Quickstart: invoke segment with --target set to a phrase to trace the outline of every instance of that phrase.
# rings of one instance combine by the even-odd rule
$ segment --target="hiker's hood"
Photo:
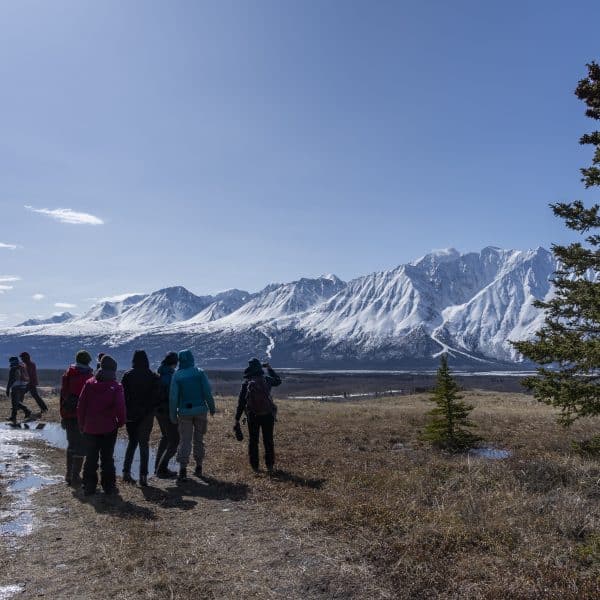
[[[149,369],[149,360],[147,355],[144,350],[135,350],[132,361],[132,367],[140,369]]]
[[[193,367],[195,363],[193,355],[191,350],[184,350],[179,352],[179,368],[182,369]]]

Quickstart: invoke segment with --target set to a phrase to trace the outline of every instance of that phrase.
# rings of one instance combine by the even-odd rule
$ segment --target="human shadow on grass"
[[[200,497],[212,500],[223,500],[240,501],[245,500],[248,496],[249,486],[242,483],[236,483],[220,480],[213,477],[205,476],[201,479],[189,478],[184,482],[173,482],[172,486],[168,487],[166,491],[176,497],[189,496],[196,497]]]
[[[274,470],[270,475],[271,480],[291,483],[296,486],[305,487],[313,489],[321,489],[326,481],[326,479],[320,478],[310,478],[294,474],[284,470]]]
[[[120,494],[109,495],[99,492],[89,496],[84,495],[82,491],[73,491],[73,496],[83,504],[88,504],[94,507],[96,512],[106,514],[126,519],[155,520],[157,518],[154,510],[144,507],[123,499]]]
[[[141,488],[144,498],[149,502],[166,509],[171,509],[190,510],[197,506],[197,502],[193,500],[183,498],[183,493],[174,493],[161,488],[149,485],[149,486]]]

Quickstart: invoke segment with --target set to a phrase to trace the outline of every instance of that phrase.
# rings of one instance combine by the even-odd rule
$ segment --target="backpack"
[[[20,363],[18,367],[19,371],[19,380],[24,384],[28,384],[29,382],[29,374],[26,367],[23,363]]]
[[[274,404],[270,392],[270,388],[264,377],[255,377],[248,381],[246,393],[246,408],[248,412],[258,416],[266,415],[274,413]]]

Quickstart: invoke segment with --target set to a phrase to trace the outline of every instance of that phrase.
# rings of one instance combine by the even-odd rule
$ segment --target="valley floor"
[[[178,486],[175,482],[152,479],[147,489],[120,484],[121,497],[107,499],[100,493],[90,501],[59,482],[42,488],[31,497],[35,527],[29,535],[0,537],[0,598],[87,598],[91,599],[284,598],[395,598],[521,598],[592,599],[600,596],[600,465],[597,459],[583,459],[570,448],[571,439],[584,439],[600,432],[600,420],[590,420],[567,431],[556,425],[552,411],[524,395],[474,391],[465,395],[476,407],[472,414],[481,434],[492,447],[511,450],[511,457],[501,460],[442,454],[417,441],[429,407],[426,396],[416,395],[341,403],[281,400],[275,440],[280,471],[274,478],[253,475],[246,463],[245,443],[237,443],[232,434],[234,400],[220,400],[219,412],[209,424],[205,472],[212,477],[206,485],[197,480]],[[26,451],[12,455],[14,464],[43,461],[53,474],[62,474],[64,452],[41,443],[33,430]],[[3,488],[0,503],[6,521],[11,498]],[[56,399],[52,399],[50,420],[57,420]]]

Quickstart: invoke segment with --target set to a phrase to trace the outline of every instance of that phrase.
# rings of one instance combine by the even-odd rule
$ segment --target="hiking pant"
[[[40,410],[44,412],[48,410],[48,407],[45,402],[40,396],[35,385],[28,384],[27,390],[31,395],[34,399],[40,409]]]
[[[31,416],[31,412],[27,406],[23,403],[24,395],[25,397],[26,387],[21,387],[13,386],[10,391],[11,397],[11,418],[12,420],[16,419],[18,410],[22,410],[25,414],[25,418]]]
[[[126,423],[126,428],[129,440],[128,445],[126,449],[123,466],[123,473],[130,473],[136,448],[139,446],[140,454],[140,461],[139,476],[147,476],[148,472],[149,452],[149,440],[153,425],[154,419],[154,415],[151,413],[141,418]]]
[[[117,430],[112,432],[103,434],[83,434],[86,445],[86,453],[83,471],[83,484],[86,492],[95,492],[97,485],[97,478],[98,460],[100,457],[101,469],[101,485],[105,492],[114,488],[116,484],[116,480],[114,458],[114,450],[117,437]]]
[[[66,433],[67,441],[67,456],[85,457],[86,453],[86,447],[84,437],[80,430],[77,418],[66,418],[62,420]]]
[[[193,452],[195,461],[197,466],[201,467],[205,452],[203,438],[207,430],[207,414],[201,414],[193,416],[179,416],[178,425],[180,441],[177,453],[177,459],[182,469],[187,467],[192,449],[192,439],[193,441]]]
[[[273,467],[275,462],[274,443],[273,435],[274,431],[275,418],[272,414],[262,415],[255,415],[248,412],[247,419],[249,434],[249,439],[248,450],[250,463],[253,469],[257,470],[259,466],[259,439],[261,429],[265,453],[265,464],[269,470]]]
[[[169,462],[174,455],[176,454],[180,439],[178,425],[172,423],[168,414],[157,413],[156,416],[161,432],[161,438],[157,450],[155,462],[155,472],[168,468]]]

